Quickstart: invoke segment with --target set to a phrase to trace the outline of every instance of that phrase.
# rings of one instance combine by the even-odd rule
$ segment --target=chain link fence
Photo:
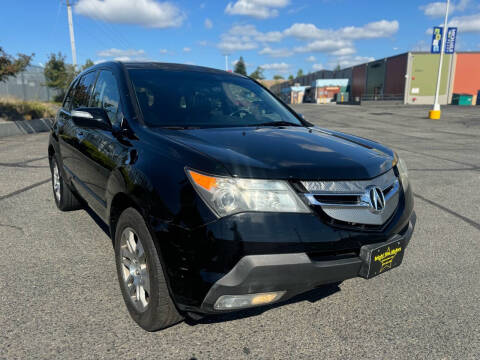
[[[0,97],[14,98],[26,101],[30,100],[45,101],[53,101],[58,92],[45,86],[45,77],[43,71],[43,67],[37,66],[29,66],[26,70],[18,74],[14,77],[10,77],[5,81],[0,83]]]

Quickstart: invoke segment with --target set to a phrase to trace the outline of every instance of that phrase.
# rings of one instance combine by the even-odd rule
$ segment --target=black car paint
[[[125,68],[132,65],[111,62],[95,66],[90,71],[107,69],[113,72],[119,85],[124,116],[122,127],[109,130],[77,126],[66,109],[60,110],[50,136],[49,152],[57,154],[62,174],[69,184],[110,227],[112,238],[116,219],[113,215],[117,206],[126,202],[139,209],[147,221],[161,254],[172,296],[180,310],[201,311],[201,304],[212,285],[229,271],[244,255],[303,252],[314,255],[340,250],[358,249],[363,245],[382,241],[406,228],[413,213],[413,198],[410,186],[406,192],[401,191],[399,207],[387,224],[381,229],[366,231],[328,225],[317,214],[263,213],[241,213],[218,219],[199,197],[186,176],[185,169],[190,168],[217,175],[259,178],[288,179],[294,186],[297,180],[320,179],[331,180],[370,179],[392,169],[395,154],[386,147],[372,141],[341,133],[310,126],[305,122],[306,127],[259,127],[177,130],[147,128],[144,124]],[[193,67],[199,71],[206,71],[202,68]]]

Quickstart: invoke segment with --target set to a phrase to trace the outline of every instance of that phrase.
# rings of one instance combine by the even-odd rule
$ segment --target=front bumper
[[[318,261],[313,260],[305,253],[288,253],[284,254],[264,255],[253,255],[243,256],[230,272],[214,283],[208,292],[200,308],[201,312],[208,313],[226,312],[214,309],[214,304],[221,295],[235,295],[281,291],[286,293],[278,300],[283,301],[296,295],[310,290],[323,284],[334,283],[359,276],[360,271],[364,262],[359,256],[346,257],[332,260]],[[415,226],[416,217],[413,213],[407,227],[400,233],[393,236],[400,236],[404,239],[405,245],[408,245]]]

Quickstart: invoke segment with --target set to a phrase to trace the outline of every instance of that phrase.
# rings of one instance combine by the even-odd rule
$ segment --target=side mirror
[[[112,128],[107,112],[102,108],[85,108],[78,108],[71,111],[71,115],[73,120],[76,124],[80,126],[93,128],[97,128],[105,130],[111,130]]]

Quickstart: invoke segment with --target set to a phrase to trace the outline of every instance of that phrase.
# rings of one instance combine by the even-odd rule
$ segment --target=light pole
[[[71,6],[69,0],[66,1],[67,8],[67,12],[69,27],[70,39],[71,45],[72,59],[72,63],[75,70],[76,70],[77,62],[76,51],[74,33],[73,23]]]
[[[447,30],[448,16],[449,6],[450,0],[447,0],[445,17],[443,31],[441,42],[440,56],[437,83],[434,102],[433,109],[429,111],[429,118],[438,120],[441,116],[441,113],[439,101],[439,95],[441,80],[442,69],[444,53],[445,49],[446,39],[448,31]]]

